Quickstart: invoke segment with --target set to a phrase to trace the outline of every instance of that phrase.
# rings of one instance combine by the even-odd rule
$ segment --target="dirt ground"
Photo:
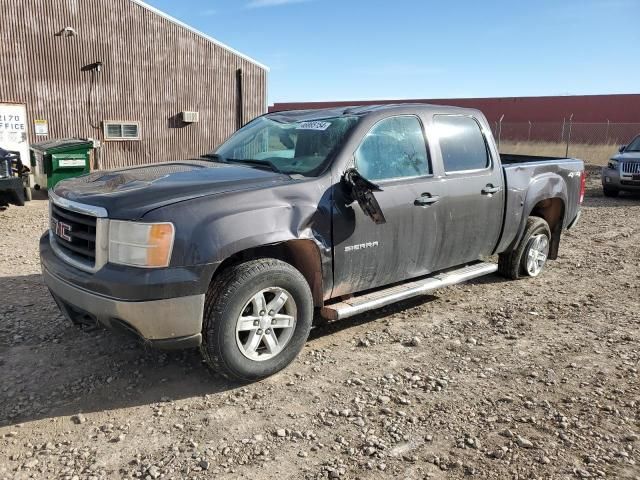
[[[204,367],[197,351],[169,353],[147,350],[135,342],[103,330],[81,331],[63,319],[40,278],[37,249],[38,237],[47,225],[47,201],[37,200],[23,208],[12,207],[0,214],[0,460],[0,478],[49,478],[189,478],[314,479],[318,478],[405,479],[438,478],[640,478],[640,197],[603,198],[597,173],[592,172],[581,223],[563,237],[559,258],[537,279],[513,282],[494,275],[389,308],[315,329],[299,359],[281,374],[249,386],[233,385]]]

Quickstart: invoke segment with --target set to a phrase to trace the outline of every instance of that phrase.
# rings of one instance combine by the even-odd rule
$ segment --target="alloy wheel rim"
[[[549,242],[548,237],[544,234],[539,234],[533,236],[530,240],[527,250],[525,266],[528,274],[533,277],[538,276],[545,264],[548,256],[549,248]]]
[[[275,357],[284,349],[291,339],[295,330],[297,318],[297,308],[292,295],[285,289],[278,287],[269,287],[256,293],[246,302],[236,323],[236,342],[241,353],[247,358],[254,361],[265,361]]]

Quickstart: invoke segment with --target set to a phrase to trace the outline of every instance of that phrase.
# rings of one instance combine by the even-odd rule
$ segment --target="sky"
[[[456,98],[623,93],[640,93],[640,0],[538,0],[534,1],[394,0],[146,0],[152,5],[269,67],[269,102],[426,98]]]

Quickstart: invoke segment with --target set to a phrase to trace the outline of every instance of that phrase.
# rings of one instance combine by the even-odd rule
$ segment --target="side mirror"
[[[357,201],[360,207],[366,215],[370,217],[375,224],[382,224],[386,223],[386,219],[375,197],[373,192],[382,191],[380,187],[361,176],[355,168],[350,168],[344,174],[342,178],[343,184],[345,185],[348,197],[352,201]]]
[[[621,145],[618,150],[620,152],[618,153],[623,153],[625,151],[626,147],[626,145]]]

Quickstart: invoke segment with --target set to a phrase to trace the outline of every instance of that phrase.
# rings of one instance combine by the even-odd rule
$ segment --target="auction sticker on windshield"
[[[296,129],[299,130],[318,130],[323,131],[327,129],[331,124],[331,122],[319,121],[306,121],[308,122],[303,122],[298,125]]]

